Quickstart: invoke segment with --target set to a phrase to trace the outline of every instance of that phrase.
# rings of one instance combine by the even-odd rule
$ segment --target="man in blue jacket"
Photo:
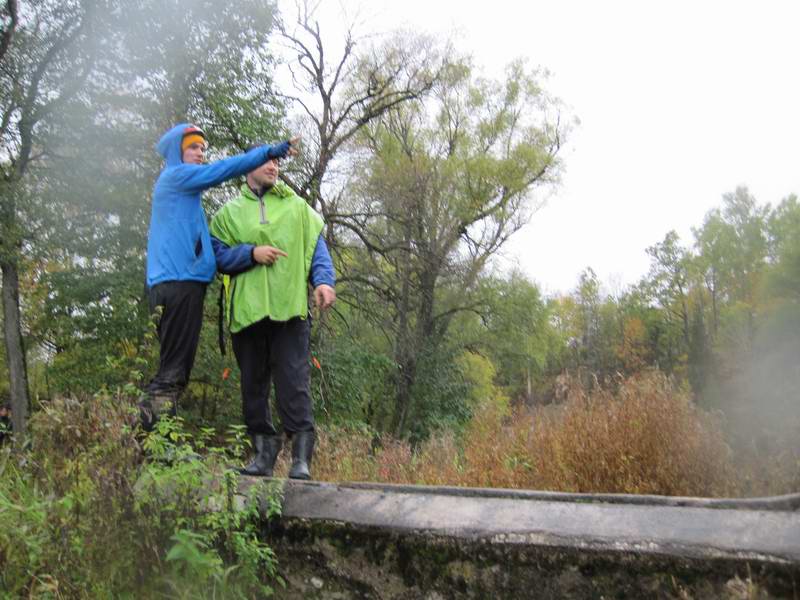
[[[151,430],[159,414],[165,410],[176,413],[178,397],[187,384],[196,353],[202,320],[202,311],[206,288],[216,272],[215,259],[201,197],[202,192],[231,178],[238,177],[271,160],[295,154],[299,137],[273,146],[264,145],[254,148],[243,154],[210,163],[204,164],[207,141],[205,133],[194,125],[184,123],[175,126],[163,135],[156,147],[165,160],[165,165],[154,186],[147,254],[147,288],[151,312],[158,313],[157,331],[160,344],[160,359],[158,372],[146,388],[146,396],[140,404],[142,424],[146,430]]]

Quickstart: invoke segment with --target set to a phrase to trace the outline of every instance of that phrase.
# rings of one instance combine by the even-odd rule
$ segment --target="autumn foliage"
[[[733,457],[718,418],[697,408],[687,393],[675,389],[669,379],[656,371],[603,385],[595,384],[588,388],[573,381],[564,404],[503,413],[495,406],[488,406],[474,416],[460,438],[451,433],[435,436],[414,450],[409,444],[383,437],[373,440],[367,434],[349,430],[331,429],[320,433],[315,470],[316,478],[334,481],[358,480],[418,484],[513,488],[560,491],[707,496],[734,496],[739,488]]]

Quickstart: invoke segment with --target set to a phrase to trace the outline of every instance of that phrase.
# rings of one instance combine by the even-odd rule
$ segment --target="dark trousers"
[[[310,391],[309,341],[310,333],[310,321],[297,318],[284,322],[278,322],[265,319],[231,335],[233,349],[241,372],[241,389],[244,420],[249,434],[259,433],[276,436],[277,432],[273,425],[269,405],[270,386],[274,380],[277,410],[285,431],[290,434],[314,429]]]
[[[207,284],[193,281],[168,281],[156,285],[149,290],[149,302],[151,312],[161,312],[157,324],[157,332],[160,345],[160,358],[158,372],[145,389],[151,397],[158,395],[171,396],[174,403],[188,383],[198,344],[202,321],[204,300]]]

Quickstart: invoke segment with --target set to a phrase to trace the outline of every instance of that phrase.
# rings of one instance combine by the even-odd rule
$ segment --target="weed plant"
[[[31,449],[21,452],[3,448],[0,461],[0,598],[258,598],[269,596],[276,581],[276,559],[270,548],[258,539],[258,507],[255,495],[280,493],[254,485],[245,501],[236,495],[237,475],[225,466],[234,460],[229,447],[242,449],[241,436],[233,431],[233,443],[225,450],[209,446],[210,430],[191,437],[177,420],[161,420],[156,431],[142,438],[128,425],[136,420],[129,403],[118,397],[100,396],[92,398],[56,400],[31,417]],[[273,513],[281,505],[273,499],[269,504]]]
[[[726,439],[720,416],[698,409],[688,393],[676,388],[667,377],[654,370],[609,385],[570,383],[565,403],[505,413],[495,405],[489,405],[476,413],[460,437],[447,433],[434,436],[415,448],[401,441],[374,437],[362,431],[332,428],[320,433],[315,471],[317,478],[335,481],[354,480],[437,485],[514,488],[575,492],[648,494],[687,496],[733,496],[742,492],[745,472],[737,467]]]

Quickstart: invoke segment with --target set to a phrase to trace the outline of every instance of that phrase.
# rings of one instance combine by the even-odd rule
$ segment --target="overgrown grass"
[[[7,443],[0,451],[0,598],[244,598],[268,596],[278,578],[274,554],[258,537],[258,512],[253,496],[242,510],[235,501],[237,476],[227,467],[240,461],[244,446],[241,427],[231,427],[223,449],[210,444],[216,432],[206,429],[191,437],[176,421],[162,420],[158,432],[142,439],[128,425],[136,420],[128,403],[108,395],[80,400],[56,400],[31,418],[31,449],[13,452]],[[317,479],[593,492],[709,496],[781,493],[799,484],[797,455],[759,457],[753,452],[740,462],[728,446],[720,418],[697,408],[690,398],[655,371],[605,386],[572,384],[564,404],[507,414],[492,404],[475,415],[461,435],[443,433],[416,447],[388,437],[377,438],[367,429],[320,428],[313,470]],[[280,510],[275,491],[257,487],[252,491],[273,498],[272,511]],[[290,452],[284,450],[277,475],[285,475]]]
[[[334,481],[355,480],[400,483],[513,488],[579,492],[712,496],[782,493],[790,490],[793,481],[797,484],[797,467],[790,462],[778,465],[763,456],[763,462],[738,460],[727,443],[721,416],[700,410],[686,393],[674,387],[668,378],[657,372],[649,372],[602,387],[596,384],[589,389],[573,381],[564,404],[503,414],[491,406],[476,414],[460,437],[447,433],[434,437],[415,449],[403,442],[386,438],[374,439],[364,431],[333,429],[320,432],[314,472],[317,478]],[[761,487],[753,485],[753,474],[770,466],[771,478],[760,477]]]
[[[135,420],[128,403],[106,396],[94,398],[54,401],[31,418],[31,450],[16,453],[6,446],[0,458],[0,598],[244,598],[268,596],[276,579],[276,560],[270,549],[257,538],[258,508],[254,498],[258,487],[242,509],[235,501],[236,475],[225,468],[234,458],[225,450],[207,446],[208,431],[193,439],[182,430],[179,422],[163,420],[157,432],[139,439],[128,424]],[[206,456],[200,461],[193,450],[202,450]]]

